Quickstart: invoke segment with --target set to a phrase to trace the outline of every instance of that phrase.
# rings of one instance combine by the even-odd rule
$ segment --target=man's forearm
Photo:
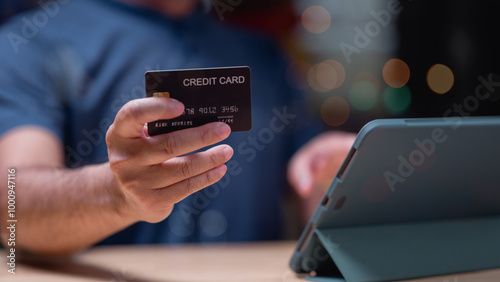
[[[91,245],[137,221],[135,218],[125,212],[123,195],[113,188],[113,175],[109,169],[108,163],[71,170],[59,168],[16,168],[16,194],[17,202],[16,206],[17,230],[16,247],[32,252],[58,254],[73,252]],[[7,222],[5,216],[7,209],[0,211],[2,218],[1,226]],[[0,177],[6,177],[6,173]]]
[[[70,253],[89,246],[139,220],[153,223],[162,221],[170,215],[175,204],[192,194],[220,180],[228,170],[224,164],[233,156],[233,149],[226,145],[219,145],[204,151],[186,155],[189,153],[217,143],[227,138],[232,130],[226,123],[217,122],[157,136],[147,136],[144,131],[144,124],[156,120],[170,119],[180,116],[184,111],[184,105],[173,98],[154,98],[134,99],[122,107],[106,134],[109,163],[72,170],[64,169],[64,156],[63,143],[52,132],[33,126],[25,126],[5,133],[0,139],[0,193],[3,200],[9,191],[5,187],[8,167],[16,167],[16,190],[17,208],[16,247],[38,253]],[[0,230],[6,230],[7,201],[0,200]],[[7,239],[3,232],[3,241]]]

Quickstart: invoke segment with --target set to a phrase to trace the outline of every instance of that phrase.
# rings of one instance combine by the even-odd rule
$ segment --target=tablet
[[[500,267],[500,117],[451,117],[447,118],[399,119],[376,120],[365,125],[359,133],[348,155],[300,237],[289,266],[297,273],[311,273],[316,276],[308,279],[318,281],[335,281],[332,277],[341,277],[348,281],[387,281]]]

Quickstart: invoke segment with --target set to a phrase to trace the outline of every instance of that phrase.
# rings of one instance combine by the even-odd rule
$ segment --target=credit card
[[[146,97],[170,97],[178,100],[185,105],[185,111],[181,116],[168,120],[159,120],[148,124],[148,134],[152,136],[198,126],[212,122],[225,122],[230,126],[233,132],[250,130],[252,126],[251,109],[251,94],[250,69],[248,66],[230,67],[159,71],[149,71],[145,73]]]

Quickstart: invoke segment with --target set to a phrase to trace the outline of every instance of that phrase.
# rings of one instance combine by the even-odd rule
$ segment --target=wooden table
[[[16,275],[8,274],[6,267],[6,252],[0,251],[1,263],[0,281],[49,281],[53,282],[64,281],[126,281],[157,282],[161,281],[172,282],[214,281],[221,282],[231,281],[242,282],[300,281],[304,281],[290,271],[287,265],[296,242],[278,242],[233,244],[165,246],[128,246],[96,247],[67,258],[41,258],[37,256],[24,257],[23,262],[16,262]],[[500,281],[500,269],[456,275],[451,275],[415,280],[411,281],[433,282]]]

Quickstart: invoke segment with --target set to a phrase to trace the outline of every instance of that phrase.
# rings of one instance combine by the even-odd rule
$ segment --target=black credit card
[[[252,128],[251,109],[251,95],[250,68],[246,66],[232,67],[161,71],[149,71],[145,73],[146,97],[170,97],[178,100],[185,105],[185,110],[182,115],[174,119],[157,121],[148,123],[148,134],[151,136],[197,126],[212,122],[225,122],[231,127],[232,131],[248,131]]]

